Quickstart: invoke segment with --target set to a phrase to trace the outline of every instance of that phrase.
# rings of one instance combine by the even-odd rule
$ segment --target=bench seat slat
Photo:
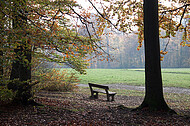
[[[89,83],[90,86],[100,88],[104,89],[109,90],[109,87],[107,86],[95,84]]]
[[[99,90],[95,89],[94,91],[93,89],[93,92],[97,92],[106,94],[106,91],[104,90]],[[109,94],[116,94],[116,92],[114,92],[108,91]]]

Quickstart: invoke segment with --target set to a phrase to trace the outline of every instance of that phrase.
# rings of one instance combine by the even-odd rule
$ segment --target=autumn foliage
[[[106,0],[102,0],[105,2],[100,3],[96,2],[96,0],[92,0],[95,2],[91,2],[92,5],[96,6],[100,5],[103,11],[103,13],[99,12],[100,14],[99,18],[97,19],[98,23],[101,27],[100,26],[100,31],[102,31],[102,28],[107,27],[112,29],[114,28],[127,34],[133,33],[138,34],[138,40],[139,46],[138,44],[137,51],[138,49],[139,51],[142,46],[142,42],[144,41],[144,35],[143,10],[143,0],[135,1],[137,0],[124,1]],[[189,43],[190,41],[190,28],[189,1],[183,0],[185,1],[170,0],[172,1],[166,0],[162,0],[164,1],[159,1],[159,10],[158,8],[159,14],[159,22],[160,34],[160,38],[165,38],[170,39],[171,37],[175,37],[176,33],[179,32],[183,32],[183,34],[182,41],[178,43],[184,47],[185,46],[186,46],[190,47]],[[163,52],[167,52],[166,50],[168,45],[170,41],[168,41],[165,45],[167,46],[166,47]],[[163,60],[163,56],[167,53],[161,53],[161,56],[162,54],[161,60]],[[165,34],[161,34],[164,30]],[[112,23],[109,22],[112,21]]]
[[[42,0],[26,1],[22,0],[13,2],[8,0],[9,1],[1,1],[1,9],[0,13],[2,25],[1,26],[1,44],[0,49],[5,54],[0,56],[3,61],[3,66],[11,63],[15,57],[20,54],[15,54],[13,50],[24,43],[26,48],[30,48],[33,54],[50,61],[66,64],[84,74],[84,69],[88,66],[89,56],[93,53],[96,55],[101,55],[106,53],[103,49],[104,44],[100,42],[100,36],[104,34],[104,29],[106,28],[115,29],[123,32],[129,34],[133,32],[138,35],[138,44],[137,50],[140,50],[144,38],[143,27],[143,1],[134,1],[136,0],[126,1],[105,0],[101,3],[94,0],[88,2],[92,5],[86,10],[73,0],[55,1]],[[165,35],[161,35],[161,38],[169,38],[175,35],[178,30],[184,33],[181,44],[183,46],[190,46],[189,41],[190,37],[189,24],[189,3],[186,1],[181,1],[177,4],[175,0],[171,0],[170,6],[166,6],[161,0],[159,3],[159,19],[160,31],[165,31]],[[24,27],[18,27],[14,29],[11,24],[17,17],[22,17],[19,19],[28,20]],[[97,14],[91,13],[92,8],[97,10]],[[103,11],[99,11],[96,7],[101,6]],[[22,57],[23,61],[28,60],[24,57]],[[23,2],[25,6],[20,6]],[[103,59],[107,59],[106,55]],[[85,33],[81,30],[84,29]],[[165,49],[164,52],[168,52]]]
[[[40,83],[35,86],[36,91],[42,90],[53,91],[64,91],[62,92],[69,91],[75,91],[73,90],[77,88],[77,82],[79,81],[75,75],[75,73],[72,73],[66,70],[66,69],[61,71],[58,69],[48,69],[43,72],[38,71],[38,76],[37,76],[39,79]]]
[[[99,49],[99,46],[95,43],[98,39],[94,37],[94,35],[86,32],[84,36],[79,33],[79,29],[88,29],[87,25],[91,22],[88,20],[89,14],[83,9],[74,1],[70,0],[58,1],[45,1],[41,0],[33,1],[26,1],[22,0],[20,1],[1,1],[1,10],[0,12],[2,25],[1,32],[1,44],[0,48],[4,55],[0,55],[3,60],[3,65],[11,64],[11,63],[19,54],[15,54],[14,49],[16,49],[20,46],[23,46],[24,48],[28,48],[32,51],[32,55],[36,55],[40,58],[43,58],[49,61],[65,64],[78,71],[81,73],[84,73],[84,69],[87,68],[89,59],[88,56],[94,52],[96,55],[103,54],[103,50]],[[28,21],[21,27],[18,21],[15,28],[11,25],[16,19]],[[26,57],[21,56],[23,61],[28,63]],[[80,11],[75,12],[75,9],[79,9]],[[27,6],[20,6],[25,5]]]

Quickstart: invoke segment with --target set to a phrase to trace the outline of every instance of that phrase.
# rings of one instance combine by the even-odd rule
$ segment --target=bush
[[[29,82],[30,81],[21,81],[18,79],[10,80],[5,77],[3,77],[0,83],[0,100],[1,104],[5,104],[10,103],[10,102],[27,104],[30,99],[31,101],[31,99],[33,95],[31,91],[32,91],[32,87]]]
[[[26,104],[25,103],[27,104],[29,102],[27,101],[31,99],[33,95],[31,91],[32,91],[32,87],[29,82],[25,81],[20,81],[17,79],[13,80],[10,80],[7,86],[9,90],[11,89],[15,94],[15,96],[13,100],[14,100],[14,102],[22,103]]]
[[[76,83],[77,81],[78,83],[78,80],[76,76],[75,77],[75,73],[71,73],[66,70],[62,70],[62,71],[54,69],[49,69],[47,70],[46,68],[45,72],[43,69],[44,72],[41,71],[38,76],[40,77],[38,77],[40,80],[40,84],[37,85],[37,88],[40,89],[50,91],[72,91],[77,88]]]
[[[3,104],[9,103],[12,102],[13,98],[14,100],[15,94],[12,90],[10,90],[5,86],[0,86],[0,103]]]

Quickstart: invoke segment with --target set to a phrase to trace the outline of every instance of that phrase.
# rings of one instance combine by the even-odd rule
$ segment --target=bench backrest
[[[107,86],[95,84],[89,83],[88,82],[90,88],[91,87],[95,87],[105,89],[105,90],[109,90],[109,87]]]

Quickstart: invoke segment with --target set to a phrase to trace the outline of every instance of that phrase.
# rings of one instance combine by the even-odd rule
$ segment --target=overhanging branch
[[[187,8],[187,6],[185,6],[183,13],[181,17],[179,25],[177,27],[177,31],[180,26],[181,26],[182,20],[184,16],[185,12]]]
[[[177,26],[176,30],[178,30],[182,23],[182,19],[183,19],[188,6],[190,6],[190,4],[186,4],[182,6],[175,9],[164,11],[160,13],[162,14],[166,14],[168,12],[173,12],[178,10],[178,14],[180,10],[184,8],[183,12],[180,19],[180,22]],[[161,19],[162,21],[163,16]]]
[[[97,12],[100,16],[110,23],[116,30],[121,31],[115,26],[117,25],[115,25],[106,17],[102,14],[101,13],[90,0],[88,0],[89,2]]]

